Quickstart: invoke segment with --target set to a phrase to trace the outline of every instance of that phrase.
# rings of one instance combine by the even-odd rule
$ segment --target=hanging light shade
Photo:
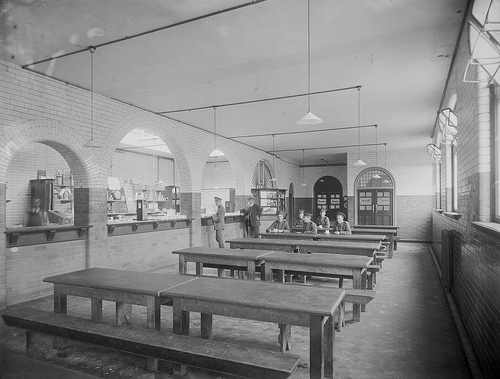
[[[274,153],[275,147],[274,140],[275,136],[274,134],[272,135],[273,139],[273,144],[272,148],[273,152],[273,175],[271,179],[271,182],[277,182],[277,180],[274,175],[275,169],[275,157]]]
[[[214,126],[214,150],[218,149],[217,148],[217,125],[216,110],[216,106],[213,107],[214,113],[213,111],[214,118],[213,122]],[[215,156],[214,172],[219,172],[220,170],[217,166],[218,155],[216,153]]]
[[[361,128],[360,119],[360,93],[361,87],[359,87],[357,88],[358,92],[358,160],[352,165],[356,167],[366,166],[366,164],[365,162],[361,160],[360,149],[361,149],[360,138],[360,132]]]
[[[323,120],[315,115],[311,111],[310,103],[311,83],[310,56],[310,10],[309,12],[310,6],[310,1],[308,0],[307,5],[307,60],[308,82],[308,111],[306,115],[296,122],[297,124],[304,125],[314,124],[318,124],[323,122]]]
[[[93,111],[93,80],[94,82],[93,76],[94,68],[93,55],[95,51],[95,47],[89,47],[90,57],[90,140],[83,145],[83,147],[88,148],[100,149],[101,147],[93,138],[93,119],[94,118]]]
[[[303,154],[302,165],[302,180],[303,178],[301,186],[304,187],[308,186],[307,185],[304,180],[304,149],[302,149]]]
[[[385,159],[384,166],[385,170],[387,170],[387,153],[386,149],[387,143],[384,143],[384,147],[385,151],[384,158]],[[389,184],[390,182],[389,180],[385,179],[381,182],[384,184]]]

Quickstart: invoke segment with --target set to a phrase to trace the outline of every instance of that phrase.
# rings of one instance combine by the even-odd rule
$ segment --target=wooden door
[[[393,225],[393,206],[394,202],[392,189],[368,189],[364,190],[358,190],[358,225]]]

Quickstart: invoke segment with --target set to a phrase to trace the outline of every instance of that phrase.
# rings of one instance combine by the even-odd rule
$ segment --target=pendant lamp
[[[214,152],[217,148],[217,127],[216,110],[216,106],[213,107],[214,113],[214,122],[213,120],[214,126]],[[216,151],[215,156],[215,160],[214,171],[217,172],[221,170],[217,167],[217,165],[218,155]]]
[[[387,170],[387,154],[386,149],[387,143],[384,143],[385,153],[385,158],[384,169]],[[391,182],[387,179],[386,179],[381,182],[384,184],[388,184]]]
[[[378,167],[378,127],[379,126],[375,125],[376,137],[375,150],[376,148],[376,162],[375,167]],[[377,172],[371,177],[374,179],[381,179],[381,177]]]
[[[273,141],[272,145],[273,155],[273,175],[271,179],[271,181],[273,184],[277,182],[277,180],[274,175],[275,169],[275,156],[274,154],[275,146],[274,142],[275,136],[274,134],[272,135]]]
[[[304,149],[302,149],[303,154],[302,167],[302,180],[303,178],[301,186],[304,187],[308,186],[307,185],[304,180],[304,168],[305,170],[304,165]]]
[[[360,149],[361,149],[360,138],[361,123],[360,122],[360,93],[361,87],[357,87],[358,93],[358,160],[352,165],[358,167],[365,166],[366,164],[365,162],[361,160]]]
[[[93,82],[93,74],[94,68],[93,55],[96,49],[95,47],[89,47],[90,57],[90,113],[90,136],[91,136],[89,141],[82,146],[86,148],[91,148],[100,149],[101,147],[93,138]]]
[[[318,124],[324,121],[318,117],[311,112],[310,108],[310,96],[311,88],[310,81],[311,83],[310,62],[310,4],[309,0],[308,0],[307,5],[307,60],[308,82],[308,111],[306,115],[296,122],[297,124],[304,125],[314,124]]]

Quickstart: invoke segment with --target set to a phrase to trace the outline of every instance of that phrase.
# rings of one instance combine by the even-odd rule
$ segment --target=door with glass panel
[[[393,225],[393,218],[392,214],[393,204],[393,193],[392,189],[373,189],[369,190],[358,190],[358,217],[359,221],[358,224],[363,225]]]
[[[357,222],[360,225],[394,225],[394,186],[392,176],[386,170],[370,168],[361,173],[356,180]]]

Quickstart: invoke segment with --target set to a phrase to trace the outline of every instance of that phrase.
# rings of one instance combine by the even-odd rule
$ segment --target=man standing
[[[245,217],[246,220],[248,220],[249,231],[248,232],[248,236],[254,238],[258,238],[260,231],[260,224],[261,226],[260,218],[262,214],[262,208],[255,203],[255,199],[252,197],[248,197],[248,208]]]
[[[225,215],[225,209],[221,203],[222,199],[219,197],[214,197],[215,203],[217,207],[216,215],[215,213],[212,218],[216,235],[216,240],[219,244],[219,248],[224,248],[224,237],[225,221],[224,223]]]

